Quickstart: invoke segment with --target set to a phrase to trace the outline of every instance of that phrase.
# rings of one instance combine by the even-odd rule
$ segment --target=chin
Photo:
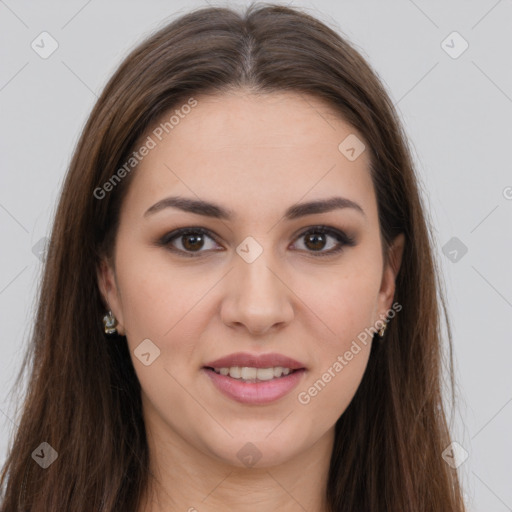
[[[210,445],[209,452],[216,458],[228,465],[240,468],[252,468],[259,469],[268,468],[281,465],[289,461],[298,455],[301,450],[303,440],[296,439],[290,435],[276,436],[272,439],[273,434],[262,434],[260,430],[258,435],[254,437],[246,433],[227,440],[223,440],[222,447],[217,444],[214,446]],[[273,423],[273,429],[279,423]],[[310,443],[313,445],[314,441]]]

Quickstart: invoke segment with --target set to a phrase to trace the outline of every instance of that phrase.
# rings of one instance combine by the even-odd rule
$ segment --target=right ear
[[[116,329],[120,335],[125,335],[124,321],[122,304],[116,278],[115,271],[111,263],[105,258],[100,260],[97,269],[97,276],[98,286],[106,307],[111,310],[117,321]]]

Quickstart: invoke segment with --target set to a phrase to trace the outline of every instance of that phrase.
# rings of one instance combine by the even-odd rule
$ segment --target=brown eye
[[[313,233],[305,235],[305,245],[310,249],[315,251],[323,249],[326,243],[326,238],[325,234],[321,233]]]
[[[305,248],[306,252],[315,253],[319,256],[330,255],[340,252],[344,246],[351,246],[355,245],[355,240],[344,233],[335,229],[324,226],[318,226],[300,234],[299,239],[303,238],[304,240],[303,244]],[[329,239],[333,239],[335,242],[329,242]],[[328,250],[324,250],[327,246]]]
[[[207,231],[202,228],[183,228],[167,234],[159,241],[159,244],[168,248],[172,251],[180,253],[189,256],[199,255],[204,252],[208,252],[212,250],[217,250],[218,247],[214,239]]]
[[[186,234],[181,236],[182,244],[185,249],[188,250],[194,251],[201,248],[204,243],[204,234]]]

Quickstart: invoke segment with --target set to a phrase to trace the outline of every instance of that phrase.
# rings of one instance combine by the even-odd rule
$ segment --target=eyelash
[[[336,249],[332,249],[328,251],[305,251],[319,257],[325,257],[340,253],[346,246],[350,247],[355,245],[355,239],[349,236],[345,233],[336,229],[326,226],[321,225],[311,227],[299,234],[297,239],[313,233],[327,234],[337,239],[339,245]],[[175,253],[178,253],[187,257],[199,257],[202,252],[209,252],[207,251],[184,251],[170,246],[171,242],[180,237],[185,235],[198,234],[207,236],[217,243],[216,237],[208,230],[200,227],[188,227],[178,229],[168,233],[158,240],[157,244],[166,248]]]

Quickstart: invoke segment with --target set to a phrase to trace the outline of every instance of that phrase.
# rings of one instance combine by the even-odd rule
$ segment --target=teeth
[[[273,376],[275,377],[279,377],[281,376],[283,372],[283,368],[281,367],[276,367],[274,368],[273,369]]]
[[[241,371],[240,367],[231,367],[229,370],[229,376],[234,377],[232,378],[240,379],[241,377]]]
[[[265,381],[270,380],[274,378],[274,369],[272,368],[268,368],[262,369],[264,368],[259,368],[256,373],[257,379]]]
[[[241,373],[241,377],[243,380],[256,379],[258,371],[256,368],[246,367],[242,367],[240,373]]]
[[[292,370],[290,368],[276,367],[265,368],[243,367],[234,366],[229,368],[214,368],[215,372],[222,375],[245,381],[266,381],[290,374]]]

